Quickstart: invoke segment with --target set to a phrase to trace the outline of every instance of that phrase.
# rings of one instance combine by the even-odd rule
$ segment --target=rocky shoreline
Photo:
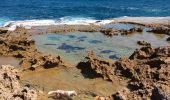
[[[158,48],[146,47],[142,47],[142,48],[137,50],[128,58],[121,58],[121,59],[114,62],[104,61],[106,60],[100,60],[102,59],[97,57],[92,53],[90,53],[87,58],[89,60],[86,62],[81,62],[81,64],[79,65],[86,67],[86,66],[91,68],[82,68],[82,70],[86,70],[89,69],[89,71],[93,71],[95,73],[96,77],[100,76],[105,80],[111,81],[114,82],[114,78],[115,76],[120,77],[122,77],[130,79],[128,83],[128,87],[123,90],[119,91],[111,96],[114,100],[127,100],[131,98],[132,98],[136,100],[141,100],[146,99],[146,100],[150,99],[153,100],[157,99],[162,100],[168,100],[170,99],[169,90],[170,85],[169,76],[170,75],[169,70],[169,59],[170,47],[162,47]]]
[[[125,57],[120,59],[116,61],[110,61],[96,56],[94,52],[89,52],[87,56],[85,61],[80,62],[76,67],[82,71],[87,71],[92,73],[94,78],[103,78],[104,81],[114,82],[116,79],[128,80],[126,88],[110,95],[108,95],[107,100],[128,100],[132,98],[136,100],[147,99],[155,100],[156,99],[162,100],[166,100],[170,99],[170,90],[169,92],[170,83],[169,79],[170,73],[169,69],[170,63],[169,56],[170,58],[170,47],[166,46],[166,47],[153,48],[150,44],[144,41],[138,41],[138,44],[144,46],[134,52],[129,58]],[[153,24],[138,23],[133,21],[130,22],[117,20],[120,23],[132,23],[136,25],[140,25],[141,27],[137,28],[133,28],[126,30],[120,30],[104,28],[100,26],[90,25],[74,25],[68,26],[70,25],[58,26],[48,26],[34,27],[31,29],[26,29],[19,27],[14,31],[9,31],[5,29],[0,29],[0,56],[11,56],[20,59],[20,66],[22,70],[19,72],[22,73],[24,71],[32,71],[36,70],[40,68],[46,69],[58,67],[64,67],[68,68],[71,66],[59,56],[46,55],[38,51],[35,45],[35,41],[31,40],[31,36],[40,34],[53,33],[64,32],[62,33],[69,32],[73,32],[77,31],[82,32],[100,32],[107,36],[112,36],[121,33],[121,35],[126,35],[138,32],[142,32],[143,30],[142,26],[149,27],[151,29],[147,32],[150,32],[170,35],[170,27],[167,23],[164,25],[159,23]],[[19,86],[19,80],[14,67],[8,66],[2,66],[0,72],[2,76],[2,82],[0,88],[5,88],[1,91],[0,89],[2,99],[7,99],[7,95],[4,95],[4,93],[10,95],[10,99],[20,98],[22,100],[35,100],[41,97],[37,97],[36,91],[34,89],[33,91],[26,87],[15,87],[19,90],[18,94],[14,95],[13,87],[7,88],[4,83],[6,81],[10,84],[16,84]],[[95,100],[101,100],[100,98]],[[94,96],[100,95],[98,94]]]

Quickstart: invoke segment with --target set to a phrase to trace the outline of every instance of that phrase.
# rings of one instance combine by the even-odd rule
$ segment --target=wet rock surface
[[[18,72],[13,66],[7,65],[4,65],[0,66],[0,99],[3,100],[37,100],[37,94],[35,90],[31,89],[30,88],[26,86],[24,87],[20,85],[19,81],[20,77],[19,78]]]

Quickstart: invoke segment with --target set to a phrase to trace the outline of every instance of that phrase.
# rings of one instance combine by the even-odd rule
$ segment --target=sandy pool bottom
[[[45,69],[39,69],[35,71],[30,71],[22,73],[21,78],[23,84],[27,84],[28,83],[35,88],[39,89],[43,91],[47,94],[48,91],[57,90],[57,89],[68,90],[75,90],[78,94],[79,95],[75,97],[74,100],[93,100],[95,95],[107,96],[112,94],[119,90],[120,90],[126,86],[126,81],[119,81],[121,80],[115,77],[115,81],[114,83],[106,81],[105,81],[101,78],[93,78],[95,79],[86,78],[82,75],[81,70],[78,69],[73,67],[74,68],[70,68],[58,67],[59,68]],[[49,97],[48,99],[50,99]]]

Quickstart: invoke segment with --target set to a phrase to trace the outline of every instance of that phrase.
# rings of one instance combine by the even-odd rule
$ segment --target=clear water
[[[135,43],[139,40],[144,40],[149,42],[153,45],[152,46],[158,47],[156,46],[162,46],[169,45],[166,41],[167,36],[165,35],[157,35],[150,33],[145,32],[141,33],[137,33],[127,36],[119,36],[107,37],[103,35],[104,34],[98,32],[94,33],[74,32],[73,33],[57,34],[53,34],[41,35],[33,37],[39,50],[46,53],[58,54],[68,61],[74,62],[76,63],[84,59],[84,58],[87,54],[87,52],[92,50],[93,51],[99,56],[103,57],[103,58],[115,60],[121,58],[119,57],[127,56],[131,55],[135,49],[141,47]]]
[[[124,16],[170,16],[170,0],[0,0],[0,23],[2,23],[4,19],[15,20],[19,20],[40,19],[56,19],[70,16],[69,19],[77,17],[89,18],[99,19],[103,19],[119,17]]]

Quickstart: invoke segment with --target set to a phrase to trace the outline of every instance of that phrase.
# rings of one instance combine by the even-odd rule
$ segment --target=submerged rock
[[[73,46],[65,43],[62,43],[57,49],[63,50],[67,52],[76,52],[77,50],[81,50],[85,49],[85,48],[77,46]]]
[[[36,100],[37,98],[37,94],[35,90],[30,89],[27,87],[23,87],[20,85],[19,80],[18,72],[13,66],[7,65],[4,65],[0,66],[0,99],[3,100]]]

